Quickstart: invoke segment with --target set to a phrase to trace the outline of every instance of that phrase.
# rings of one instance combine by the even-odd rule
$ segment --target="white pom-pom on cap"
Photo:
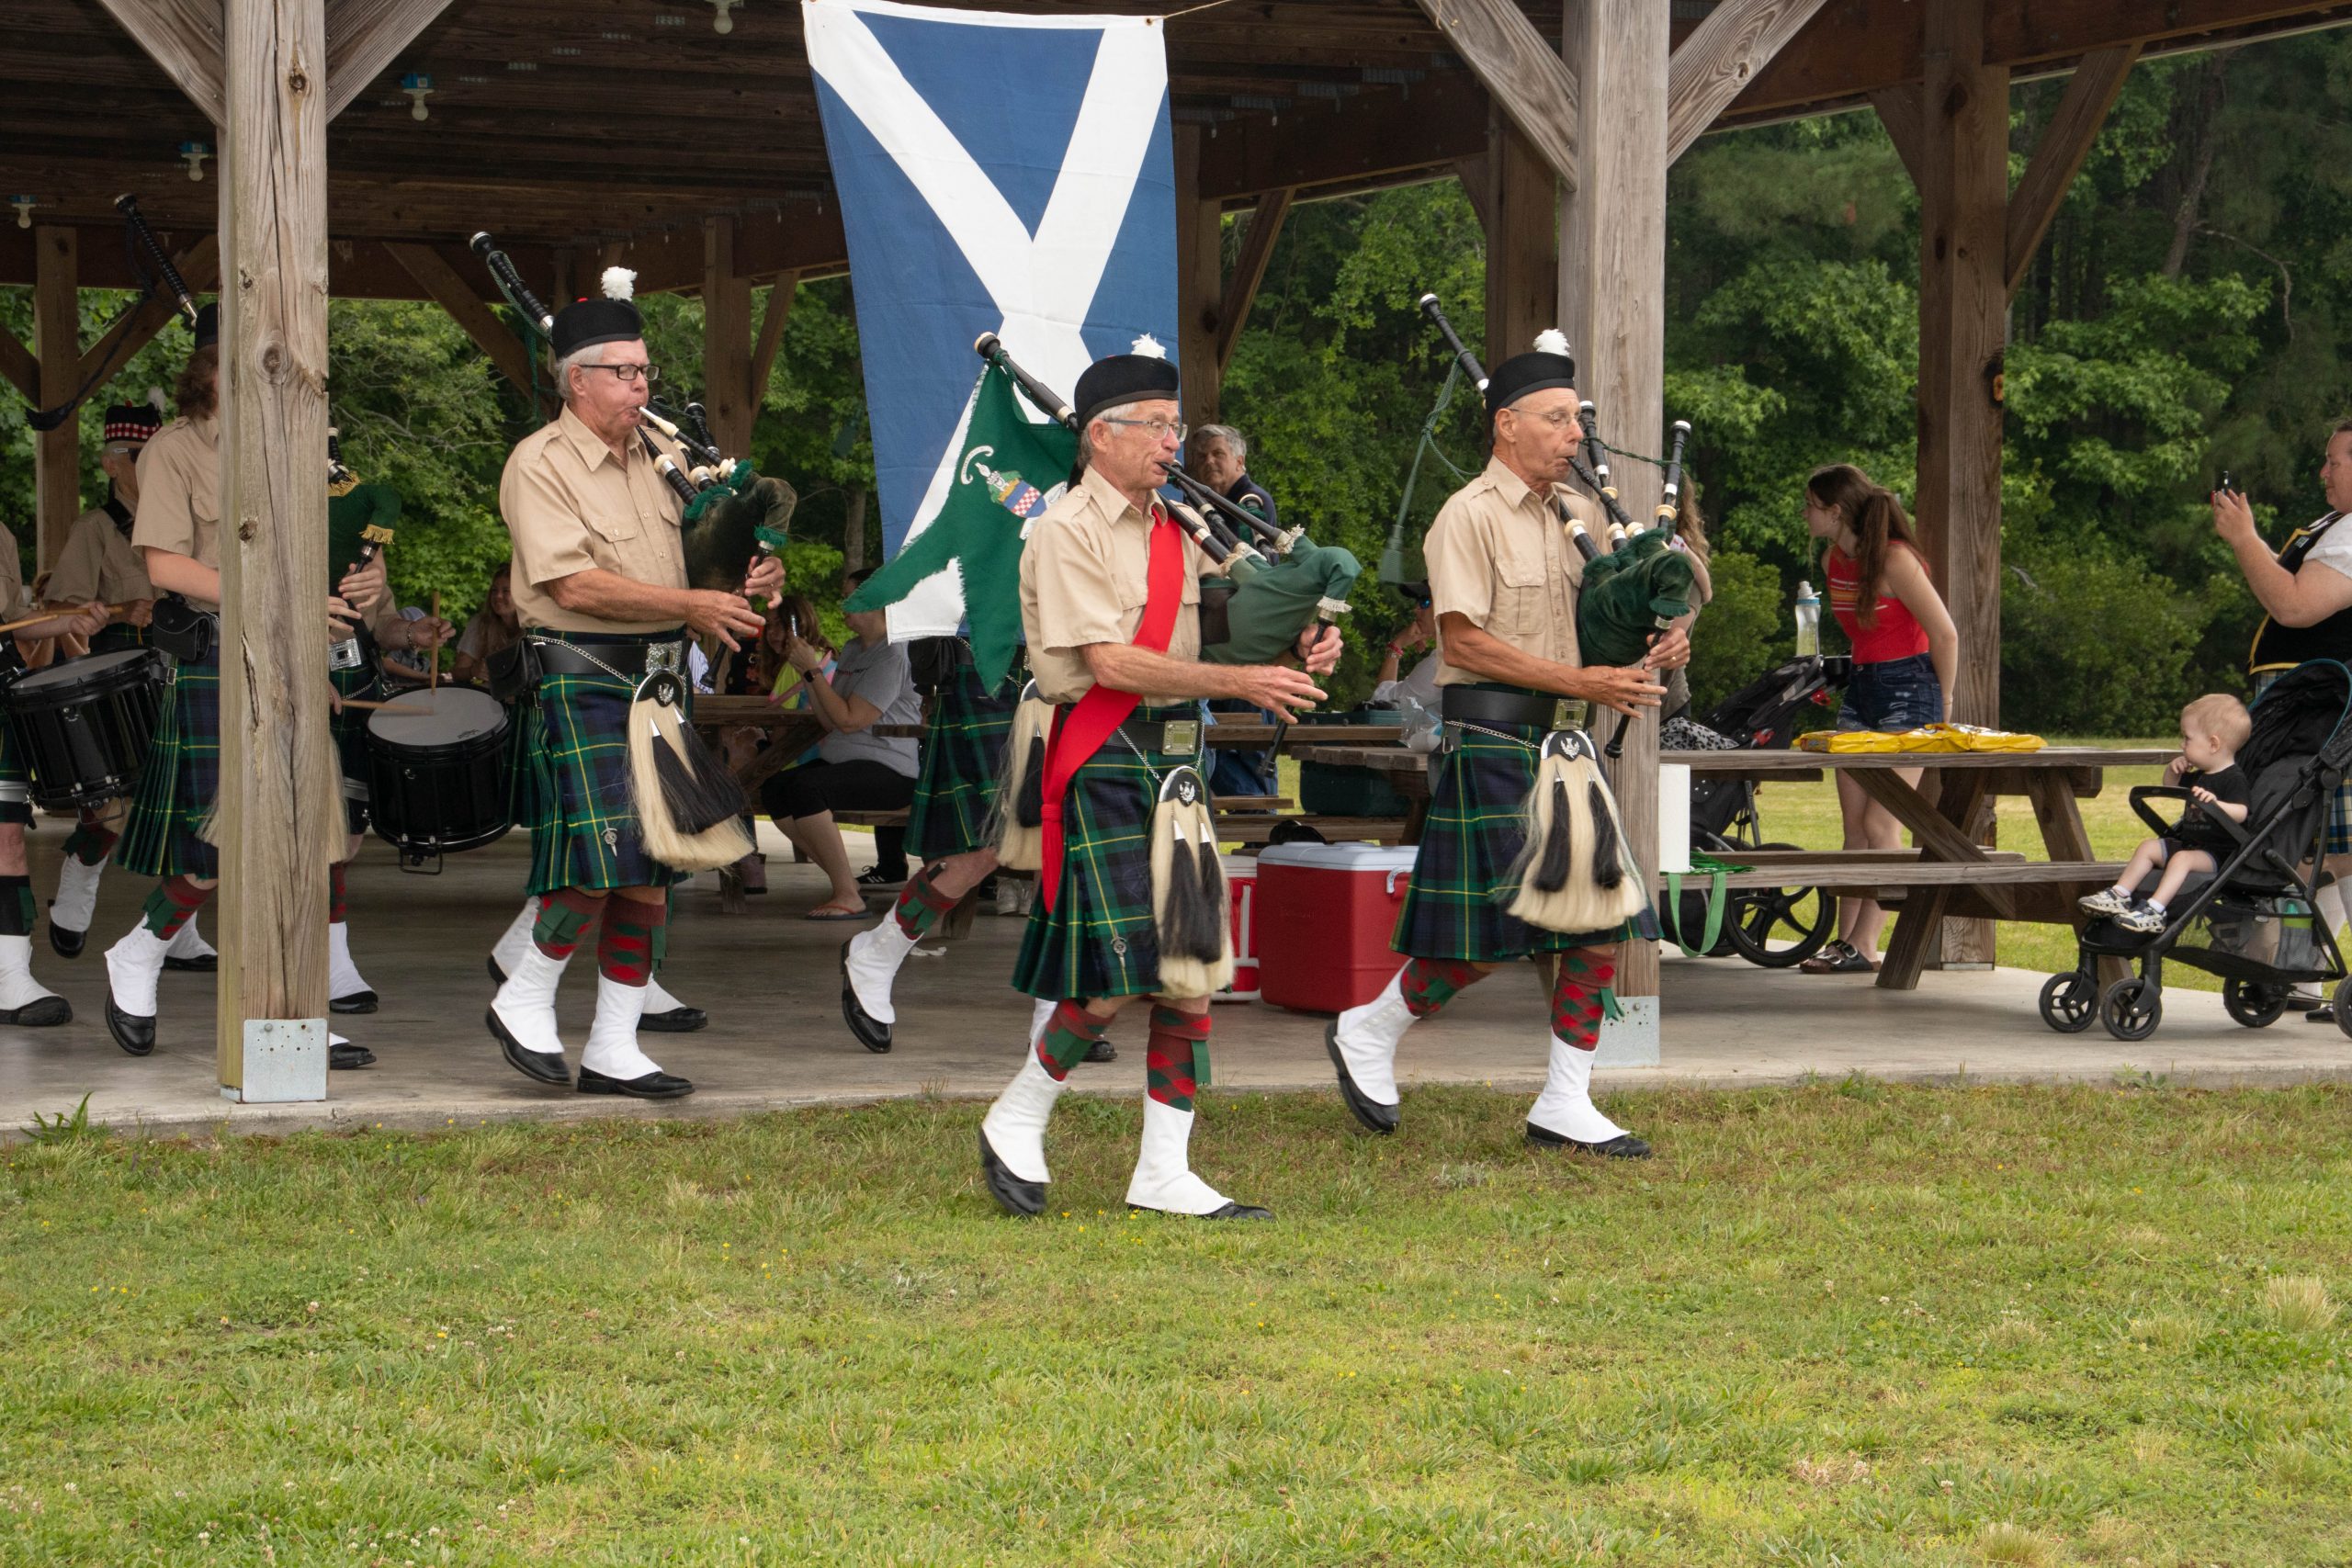
[[[158,386],[152,386],[147,389],[146,400],[159,414],[164,413],[167,409],[166,397],[164,389]]]
[[[1152,335],[1146,333],[1135,339],[1130,350],[1131,354],[1146,357],[1162,359],[1166,358],[1166,350]]]
[[[618,266],[611,266],[603,270],[600,288],[607,299],[625,301],[632,299],[637,275],[634,270]]]
[[[1562,333],[1556,329],[1546,329],[1539,333],[1534,341],[1533,347],[1535,352],[1569,357],[1571,352],[1569,343]]]

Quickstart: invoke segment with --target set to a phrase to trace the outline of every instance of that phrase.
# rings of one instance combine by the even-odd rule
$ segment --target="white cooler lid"
[[[1268,846],[1257,856],[1261,866],[1284,865],[1348,872],[1375,872],[1411,871],[1418,854],[1417,846],[1387,846],[1361,842],[1324,844],[1293,843]]]

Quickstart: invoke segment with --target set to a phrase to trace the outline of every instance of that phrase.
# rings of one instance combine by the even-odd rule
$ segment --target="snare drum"
[[[141,648],[86,655],[23,674],[6,687],[5,707],[11,750],[34,772],[31,796],[43,809],[64,811],[134,793],[165,697],[163,658],[153,649]]]
[[[370,761],[370,803],[375,830],[413,865],[491,844],[512,827],[507,709],[482,691],[446,686],[431,691],[410,691],[391,699],[368,718],[367,740]]]

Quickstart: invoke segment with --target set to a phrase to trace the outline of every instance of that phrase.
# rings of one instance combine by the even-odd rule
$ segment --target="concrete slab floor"
[[[332,1074],[324,1104],[240,1107],[222,1100],[215,1085],[210,976],[166,975],[157,1052],[144,1060],[122,1055],[103,1031],[104,949],[131,923],[149,886],[110,868],[86,952],[70,963],[50,951],[45,928],[34,936],[35,975],[73,1001],[75,1021],[54,1030],[0,1029],[0,1136],[89,1096],[91,1116],[119,1130],[273,1132],[360,1123],[427,1128],[514,1117],[707,1116],[911,1095],[992,1096],[1015,1066],[1031,1003],[1006,985],[1022,922],[985,916],[944,956],[910,959],[899,986],[898,1048],[878,1057],[861,1049],[840,1021],[836,951],[856,928],[798,919],[823,893],[814,868],[797,865],[769,829],[771,892],[741,917],[722,916],[711,878],[680,894],[665,983],[684,1000],[711,1011],[712,1026],[692,1036],[645,1036],[650,1055],[700,1087],[691,1099],[661,1106],[586,1098],[530,1083],[503,1063],[481,1021],[492,993],[484,958],[519,906],[528,852],[520,835],[450,862],[440,877],[401,874],[387,846],[372,840],[350,875],[353,953],[383,1002],[379,1013],[335,1021],[379,1057],[372,1069]],[[1859,1073],[1889,1079],[2091,1080],[2145,1071],[2196,1084],[2277,1083],[2352,1074],[2352,1040],[2292,1015],[2260,1032],[2230,1021],[2213,993],[2166,991],[2164,1021],[2153,1039],[2127,1045],[2097,1028],[2070,1037],[2049,1031],[2036,1014],[2041,975],[2010,970],[1929,975],[1915,994],[1883,993],[1863,979],[1762,971],[1738,961],[1668,958],[1659,1066],[1600,1071],[1601,1089],[1657,1085],[1742,1088]],[[1546,1033],[1545,1001],[1530,972],[1508,971],[1472,989],[1408,1039],[1399,1060],[1403,1082],[1473,1082],[1532,1092],[1543,1076]],[[1241,1003],[1216,1009],[1216,1082],[1227,1089],[1333,1092],[1320,1018]],[[1080,1069],[1082,1089],[1130,1096],[1141,1090],[1143,1021],[1131,1014],[1113,1029],[1119,1062]],[[566,978],[560,1015],[575,1055],[594,1006],[594,963],[584,952]],[[44,818],[32,843],[33,883],[45,908],[66,826]],[[853,865],[868,863],[867,845],[853,843]]]

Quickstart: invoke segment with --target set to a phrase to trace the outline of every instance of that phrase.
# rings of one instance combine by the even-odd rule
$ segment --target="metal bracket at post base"
[[[247,1104],[322,1101],[325,1100],[328,1066],[328,1031],[325,1018],[249,1020],[244,1022],[241,1060],[241,1086],[221,1085],[223,1099]]]
[[[1604,1021],[1601,1026],[1594,1065],[1596,1068],[1652,1067],[1661,1065],[1659,998],[1654,997],[1622,997],[1617,999],[1623,1016]]]

